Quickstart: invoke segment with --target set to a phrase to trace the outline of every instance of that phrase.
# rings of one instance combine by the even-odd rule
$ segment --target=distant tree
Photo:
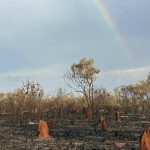
[[[5,100],[6,94],[2,92],[0,92],[0,112],[5,112],[6,110],[5,104]]]
[[[25,100],[24,100],[26,104],[28,107],[28,111],[31,112],[35,113],[37,110],[38,109],[42,109],[37,107],[43,107],[39,105],[39,104],[42,99],[44,95],[43,89],[41,87],[39,83],[32,82],[28,81],[27,80],[24,84],[23,82],[23,89],[22,87],[23,92],[25,95]]]
[[[23,84],[23,88],[24,92],[26,95],[31,96],[38,99],[42,99],[42,98],[44,94],[43,90],[40,85],[41,84],[33,82],[27,81],[24,83]]]
[[[98,73],[101,72],[96,68],[94,66],[94,61],[95,60],[91,59],[84,58],[80,60],[79,63],[73,63],[71,66],[70,71],[67,72],[64,76],[65,81],[67,82],[68,86],[72,88],[77,92],[79,92],[83,94],[85,98],[86,102],[87,115],[88,119],[92,119],[93,104],[93,100],[94,82],[96,81]]]
[[[130,92],[126,86],[120,86],[122,87],[118,87],[114,89],[114,96],[116,100],[117,104],[117,106],[118,106],[124,110],[126,112],[128,112],[128,108],[130,105]]]
[[[59,117],[61,118],[63,113],[63,101],[65,94],[62,88],[59,88],[57,92],[57,98],[56,96],[57,104],[57,112]]]
[[[96,89],[94,92],[95,107],[98,107],[98,109],[101,107],[103,107],[111,105],[115,105],[112,98],[113,98],[110,92],[105,89],[106,88],[102,88],[100,89]]]
[[[148,80],[144,80],[138,81],[138,82],[134,84],[130,84],[125,86],[121,86],[121,87],[115,89],[115,94],[118,95],[121,101],[121,106],[125,108],[129,108],[130,107],[134,108],[134,110],[137,110],[138,107],[142,112],[140,113],[144,113],[145,109],[145,108],[148,104],[148,101],[150,97],[150,88],[149,75],[147,79]]]

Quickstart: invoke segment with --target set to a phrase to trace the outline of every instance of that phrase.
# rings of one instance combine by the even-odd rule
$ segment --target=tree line
[[[92,59],[83,58],[77,63],[72,64],[69,71],[65,73],[64,78],[66,84],[76,92],[82,93],[80,96],[73,93],[65,93],[60,87],[57,92],[57,95],[49,97],[50,96],[44,96],[44,92],[42,88],[39,83],[32,82],[27,80],[20,88],[16,89],[12,92],[3,93],[2,91],[0,94],[0,113],[11,113],[17,115],[21,115],[24,113],[42,114],[50,112],[56,112],[57,116],[61,117],[65,114],[77,112],[83,113],[89,120],[93,119],[95,113],[101,110],[105,110],[105,112],[110,113],[114,110],[121,110],[128,114],[129,112],[136,113],[149,113],[150,99],[150,74],[148,74],[147,78],[134,84],[124,85],[120,87],[115,88],[113,93],[109,92],[106,88],[97,88],[95,85],[100,70],[94,66],[94,60]]]

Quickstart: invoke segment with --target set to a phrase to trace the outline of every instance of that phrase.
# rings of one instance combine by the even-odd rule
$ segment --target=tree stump
[[[73,116],[71,116],[70,120],[70,124],[73,125],[75,124],[75,117]]]
[[[98,125],[97,127],[102,129],[102,131],[106,131],[106,123],[105,118],[101,116],[99,120]]]
[[[115,116],[115,120],[116,122],[120,122],[120,115],[119,111],[116,111]]]

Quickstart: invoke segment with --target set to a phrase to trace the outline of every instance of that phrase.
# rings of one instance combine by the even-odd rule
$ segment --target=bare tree
[[[94,67],[94,60],[92,59],[82,58],[79,63],[73,63],[71,66],[71,70],[66,73],[64,77],[65,80],[69,87],[73,88],[76,92],[79,92],[83,94],[85,98],[86,102],[87,115],[88,119],[92,119],[93,103],[93,99],[94,83],[96,79],[98,74],[100,71]]]

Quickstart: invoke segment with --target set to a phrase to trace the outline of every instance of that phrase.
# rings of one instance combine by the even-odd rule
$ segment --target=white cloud
[[[51,90],[55,90],[62,86],[64,84],[63,81],[63,76],[66,71],[67,66],[66,66],[63,64],[55,64],[53,65],[44,67],[35,69],[25,69],[13,71],[8,72],[4,72],[0,74],[0,91],[8,91],[13,90],[21,86],[23,82],[24,82],[27,80],[38,82],[39,82],[44,89],[44,91],[49,92],[50,88]]]
[[[136,68],[129,69],[115,70],[110,71],[102,72],[103,75],[110,75],[117,76],[115,75],[120,76],[129,77],[129,75],[136,77],[141,77],[145,76],[145,73],[148,73],[150,70],[150,66],[146,67]]]
[[[28,69],[16,70],[15,71],[5,72],[0,74],[0,77],[15,77],[22,78],[20,77],[25,78],[39,78],[56,77],[60,76],[59,77],[63,75],[63,71],[64,72],[66,68],[65,65],[60,64],[56,64],[54,65],[48,66],[36,69],[30,69],[32,68]]]
[[[63,75],[66,73],[68,66],[64,64],[54,64],[54,65],[42,67],[43,68],[31,69],[25,69],[7,72],[1,73],[0,76],[0,91],[10,91],[22,86],[22,83],[26,81],[27,80],[38,82],[40,83],[46,93],[56,93],[57,89],[61,87],[62,88],[66,89],[67,91],[70,90],[65,83],[63,79]],[[112,90],[116,87],[127,84],[134,83],[140,80],[146,79],[147,75],[150,70],[150,66],[147,67],[135,68],[130,69],[105,71],[100,73],[99,78],[96,83],[98,88],[102,86],[108,89],[108,90]]]
[[[150,71],[150,66],[146,66],[148,67],[135,68],[129,69],[115,70],[102,72],[99,77],[99,84],[110,90],[114,89],[114,88],[119,86],[124,85],[135,83],[141,80],[147,79],[146,78],[147,76]]]

